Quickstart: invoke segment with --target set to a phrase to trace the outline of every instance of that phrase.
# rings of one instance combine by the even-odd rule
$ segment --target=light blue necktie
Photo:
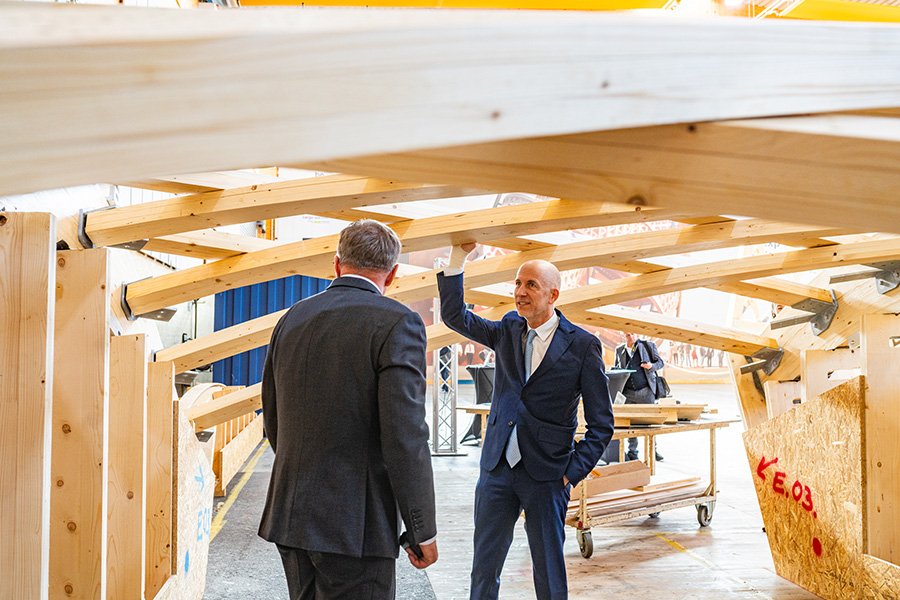
[[[510,466],[513,467],[521,460],[521,455],[517,439],[517,424],[511,432],[505,456]],[[531,376],[532,370],[533,341],[536,336],[536,330],[532,329],[528,331],[524,352],[525,374],[526,383]]]

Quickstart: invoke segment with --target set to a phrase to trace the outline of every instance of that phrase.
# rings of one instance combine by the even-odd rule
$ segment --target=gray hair
[[[352,223],[341,231],[337,253],[342,265],[366,271],[385,272],[391,271],[398,262],[401,248],[400,240],[394,231],[381,223],[370,219],[362,219]]]

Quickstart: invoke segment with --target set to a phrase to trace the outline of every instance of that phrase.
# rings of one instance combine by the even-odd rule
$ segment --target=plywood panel
[[[145,516],[146,474],[147,360],[146,336],[142,334],[113,336],[110,341],[109,468],[107,590],[110,598],[141,598],[144,592],[146,524]]]
[[[54,386],[53,405],[52,476],[49,598],[106,598],[106,583],[108,450],[108,369],[109,347],[108,250],[98,249],[61,251],[57,253],[56,322],[55,328],[54,371],[58,385]]]
[[[41,213],[0,213],[0,324],[0,395],[4,413],[0,423],[0,534],[0,598],[47,598],[48,588],[52,395],[56,266],[56,221],[53,215]]]
[[[173,549],[175,560],[173,575],[155,600],[202,600],[205,586],[210,537],[214,484],[215,479],[206,453],[194,434],[193,429],[182,411],[178,410],[176,401],[175,413],[177,436],[174,447],[176,470],[174,474],[177,522],[177,543]]]
[[[147,468],[146,537],[146,596],[153,599],[174,571],[172,542],[173,536],[173,463],[174,423],[173,400],[175,396],[173,366],[171,362],[148,364],[147,419]]]
[[[863,421],[865,396],[863,379],[857,378],[770,420],[744,433],[747,455],[776,569],[779,575],[824,598],[839,599],[860,597],[858,587],[864,549],[863,523],[865,508],[863,489]]]
[[[862,344],[865,354],[866,379],[868,386],[866,397],[866,441],[865,446],[868,513],[868,554],[895,564],[900,563],[900,386],[900,315],[892,314],[864,315],[862,322]]]

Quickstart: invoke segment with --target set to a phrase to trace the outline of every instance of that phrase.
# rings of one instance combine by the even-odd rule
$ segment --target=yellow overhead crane
[[[333,0],[240,0],[241,6],[260,6],[293,5],[329,7],[340,6],[436,8],[463,9],[585,10],[590,11],[650,10],[677,9],[679,5],[691,5],[696,13],[698,5],[708,5],[709,10],[721,15],[744,17],[757,17],[762,16],[809,20],[887,22],[900,22],[900,0],[670,0]]]

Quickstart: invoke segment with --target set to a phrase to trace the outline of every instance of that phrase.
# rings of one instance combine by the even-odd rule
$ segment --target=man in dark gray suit
[[[664,362],[659,355],[657,347],[653,341],[640,339],[633,332],[624,332],[625,343],[616,346],[615,357],[615,369],[630,369],[634,371],[629,377],[624,386],[623,393],[626,398],[625,404],[654,404],[659,396],[657,390],[659,385],[657,371],[665,366]],[[628,438],[628,450],[625,456],[626,460],[638,460],[637,438]],[[663,456],[656,452],[655,457],[658,462],[663,460]]]
[[[334,264],[337,277],[326,291],[296,303],[275,326],[269,347],[262,383],[263,423],[276,458],[258,535],[276,544],[283,559],[291,600],[356,599],[393,599],[401,520],[406,530],[402,536],[411,564],[421,569],[437,561],[434,489],[425,413],[425,329],[420,316],[383,294],[396,275],[401,244],[392,230],[372,220],[354,222],[342,231]]]

